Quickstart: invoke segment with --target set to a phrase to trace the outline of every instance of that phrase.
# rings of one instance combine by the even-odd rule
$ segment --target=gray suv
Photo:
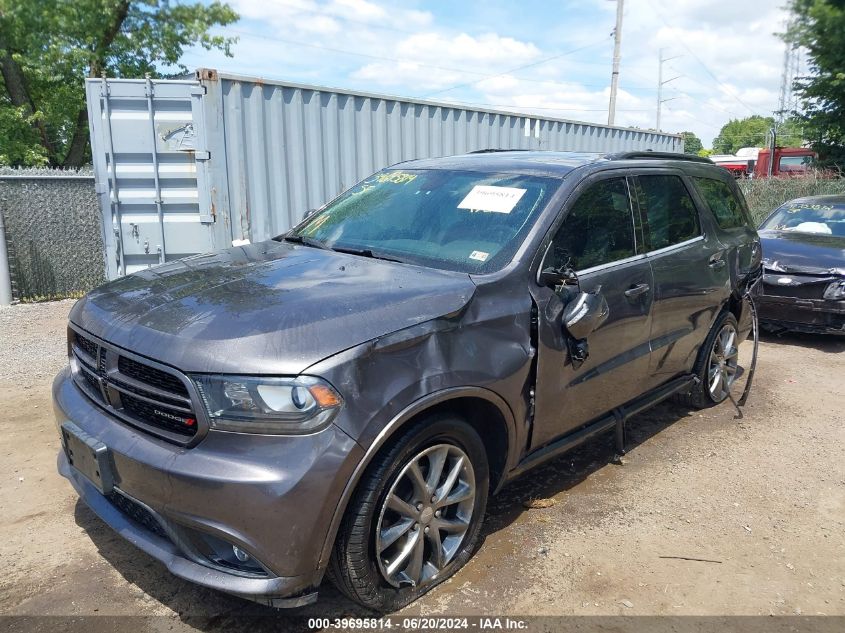
[[[486,151],[461,156],[406,162],[365,179],[276,239],[185,259],[123,277],[88,293],[71,311],[68,332],[69,365],[53,382],[55,410],[63,445],[57,467],[102,520],[181,578],[274,606],[295,606],[313,602],[325,574],[351,599],[379,611],[391,611],[413,600],[456,572],[477,549],[488,496],[530,468],[600,434],[613,432],[622,451],[626,419],[673,394],[690,406],[703,407],[723,401],[737,373],[737,347],[752,327],[746,289],[760,271],[759,241],[733,177],[705,159],[647,152],[607,155],[547,152]]]

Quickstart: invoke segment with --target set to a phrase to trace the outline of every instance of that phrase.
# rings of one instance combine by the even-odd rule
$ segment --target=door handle
[[[630,299],[636,298],[644,294],[650,290],[649,284],[642,283],[634,286],[624,292],[625,296]]]

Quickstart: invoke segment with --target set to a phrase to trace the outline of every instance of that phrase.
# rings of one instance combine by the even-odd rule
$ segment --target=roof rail
[[[516,149],[502,148],[486,148],[484,149],[480,149],[467,152],[467,154],[481,154],[485,153],[506,152],[527,151],[531,151],[533,150],[514,148]]]
[[[649,150],[642,151],[631,151],[606,154],[604,158],[608,160],[621,160],[642,159],[665,160],[677,160],[710,164],[714,163],[708,158],[695,155],[667,152],[657,152]]]

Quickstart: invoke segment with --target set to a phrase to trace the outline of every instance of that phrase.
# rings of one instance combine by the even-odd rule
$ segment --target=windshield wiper
[[[374,253],[372,249],[366,248],[360,249],[356,248],[335,246],[331,249],[337,252],[345,253],[376,259],[400,263],[403,263],[402,260]]]
[[[331,248],[323,242],[314,238],[308,236],[296,235],[285,235],[282,239],[289,242],[302,244],[306,246],[327,250]]]

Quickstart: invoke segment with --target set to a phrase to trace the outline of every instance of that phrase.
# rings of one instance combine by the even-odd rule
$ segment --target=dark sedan
[[[771,330],[787,330],[845,335],[845,196],[814,196],[789,201],[774,211],[762,224],[759,230],[763,251],[764,262],[763,293],[760,299],[760,320],[764,328]]]

